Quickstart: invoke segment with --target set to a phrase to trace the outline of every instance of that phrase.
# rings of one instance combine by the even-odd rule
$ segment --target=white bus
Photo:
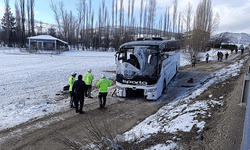
[[[119,49],[115,56],[116,64],[117,65],[116,72],[116,94],[121,97],[128,97],[131,92],[141,93],[146,99],[153,100],[157,100],[161,95],[163,91],[174,76],[177,72],[179,68],[180,64],[180,40],[168,40],[164,38],[153,37],[151,38],[139,38],[135,41],[130,42],[122,44]]]

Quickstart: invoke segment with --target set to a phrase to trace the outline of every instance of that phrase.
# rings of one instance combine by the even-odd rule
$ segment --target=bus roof
[[[120,47],[121,48],[123,47],[124,48],[128,46],[159,46],[163,43],[165,43],[169,41],[178,41],[176,40],[168,40],[164,38],[146,38],[148,39],[144,38],[139,38],[135,41],[133,41],[122,44]]]

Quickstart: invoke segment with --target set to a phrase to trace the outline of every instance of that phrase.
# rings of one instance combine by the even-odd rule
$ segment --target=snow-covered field
[[[53,113],[61,111],[69,106],[69,102],[62,101],[61,103],[51,104],[51,102],[55,100],[55,95],[58,91],[62,91],[64,86],[68,84],[68,80],[72,72],[76,71],[80,74],[85,74],[90,67],[94,76],[94,80],[99,80],[103,71],[108,70],[115,71],[114,52],[96,52],[76,51],[72,50],[59,55],[49,55],[41,54],[37,55],[25,53],[21,53],[18,49],[14,50],[6,50],[0,49],[1,70],[0,71],[0,88],[1,92],[0,97],[0,130],[14,126],[27,121],[33,118],[41,117],[47,114]],[[113,74],[104,72],[108,78],[114,78]]]
[[[55,95],[57,92],[62,90],[63,86],[67,85],[71,73],[75,71],[83,75],[91,67],[95,82],[99,80],[103,71],[108,78],[114,78],[114,74],[105,72],[106,71],[114,71],[116,67],[114,60],[114,56],[115,52],[103,52],[81,51],[70,50],[59,55],[38,54],[38,55],[20,52],[18,49],[6,49],[0,48],[0,54],[1,65],[0,76],[1,74],[0,83],[0,121],[0,130],[6,129],[27,121],[31,119],[38,118],[48,114],[50,114],[68,109],[69,105],[69,102],[61,101],[55,104],[50,103],[55,100]],[[144,140],[153,134],[159,132],[164,132],[173,133],[177,131],[182,131],[189,132],[193,126],[197,126],[200,130],[198,132],[202,131],[206,122],[200,122],[195,120],[196,114],[205,114],[209,107],[215,105],[224,105],[220,100],[208,99],[203,101],[199,101],[191,104],[190,98],[195,97],[200,94],[211,85],[216,82],[224,80],[232,76],[238,75],[240,67],[242,67],[243,61],[238,64],[233,64],[226,68],[220,70],[214,73],[210,76],[211,80],[195,91],[187,97],[168,104],[160,109],[157,113],[149,117],[129,131],[117,137],[127,141],[135,140],[139,142]],[[177,143],[170,141],[166,141],[166,145],[158,145],[149,149],[170,149],[176,147]],[[181,67],[191,63],[186,60],[187,56],[182,53],[181,56]],[[215,50],[209,51],[210,56],[210,60],[216,59],[217,51]],[[177,105],[180,101],[184,102],[183,105]],[[205,54],[200,54],[200,56],[205,56]]]

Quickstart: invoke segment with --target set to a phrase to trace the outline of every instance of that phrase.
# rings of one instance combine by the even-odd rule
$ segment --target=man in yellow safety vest
[[[88,69],[88,72],[84,74],[84,81],[86,85],[87,89],[87,93],[86,97],[91,98],[92,98],[94,97],[91,97],[92,85],[92,80],[94,79],[92,74],[91,73],[91,69]]]
[[[73,72],[70,77],[69,80],[69,85],[70,99],[70,108],[75,108],[73,105],[73,104],[75,100],[74,90],[73,92],[72,89],[72,88],[74,84],[76,75],[78,73],[74,72]]]
[[[96,85],[97,87],[101,87],[99,89],[99,97],[98,95],[99,99],[100,109],[104,109],[106,104],[106,99],[108,91],[108,86],[109,88],[112,84],[110,80],[106,78],[105,74],[102,74],[102,78],[100,79]],[[103,102],[102,100],[103,97]]]

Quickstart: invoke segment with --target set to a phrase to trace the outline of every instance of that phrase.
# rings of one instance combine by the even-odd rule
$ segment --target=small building
[[[68,43],[62,40],[49,35],[39,35],[37,36],[30,37],[26,38],[29,40],[29,50],[44,50],[55,51],[53,50],[58,51],[62,51],[69,50],[68,45]]]

